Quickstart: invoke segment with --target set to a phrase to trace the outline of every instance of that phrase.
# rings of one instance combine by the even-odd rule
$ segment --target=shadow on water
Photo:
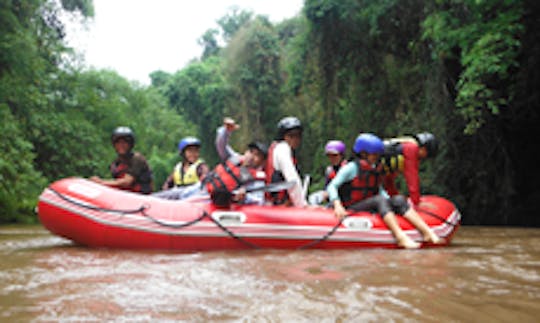
[[[323,321],[509,321],[534,322],[540,313],[540,230],[475,227],[461,227],[450,247],[426,250],[380,250],[332,251],[312,250],[294,251],[264,250],[237,252],[180,253],[91,249],[73,245],[69,241],[52,236],[40,227],[0,228],[0,244],[3,262],[0,266],[0,317],[14,321],[211,321],[219,320]]]

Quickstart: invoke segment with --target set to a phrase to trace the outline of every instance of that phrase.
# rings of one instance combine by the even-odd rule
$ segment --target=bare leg
[[[444,239],[439,238],[414,209],[410,208],[403,216],[407,220],[420,231],[423,236],[424,241],[429,242],[436,244],[444,243]]]
[[[396,239],[399,246],[408,249],[415,249],[420,247],[419,243],[415,242],[403,232],[398,223],[395,215],[393,212],[389,212],[384,215],[383,219],[385,223],[388,227]]]

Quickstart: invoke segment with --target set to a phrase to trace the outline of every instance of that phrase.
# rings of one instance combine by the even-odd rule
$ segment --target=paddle
[[[247,193],[261,191],[271,192],[275,192],[287,189],[291,187],[296,183],[292,181],[286,182],[288,181],[285,181],[281,182],[271,183],[263,186],[253,187],[248,188],[244,191]],[[235,194],[238,193],[238,190],[236,190],[231,193]]]

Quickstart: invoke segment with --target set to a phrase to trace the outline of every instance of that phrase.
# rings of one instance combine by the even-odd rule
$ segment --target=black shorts
[[[376,195],[361,201],[349,207],[351,209],[355,211],[363,211],[376,212],[383,216],[392,211],[397,214],[403,215],[408,211],[410,207],[408,203],[406,198],[402,195],[396,195],[389,198],[385,197],[381,195]]]

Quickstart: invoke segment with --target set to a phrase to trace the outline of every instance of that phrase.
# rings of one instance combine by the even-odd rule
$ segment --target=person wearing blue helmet
[[[199,139],[195,137],[189,136],[181,139],[178,145],[178,150],[182,160],[174,167],[173,171],[166,180],[162,186],[162,190],[166,190],[175,187],[183,187],[192,185],[200,182],[201,179],[208,174],[209,170],[208,166],[203,159],[200,158],[200,151],[201,143]]]
[[[398,223],[396,213],[401,215],[410,222],[422,233],[424,241],[434,243],[442,242],[407,202],[406,198],[400,195],[389,197],[381,194],[381,185],[383,185],[384,168],[379,158],[384,151],[383,141],[375,135],[370,133],[362,133],[356,138],[353,148],[355,159],[342,167],[327,187],[327,192],[337,218],[341,219],[347,215],[347,208],[353,211],[375,211],[380,214],[397,241],[398,246],[409,249],[420,248],[420,243],[414,241],[403,232]]]

